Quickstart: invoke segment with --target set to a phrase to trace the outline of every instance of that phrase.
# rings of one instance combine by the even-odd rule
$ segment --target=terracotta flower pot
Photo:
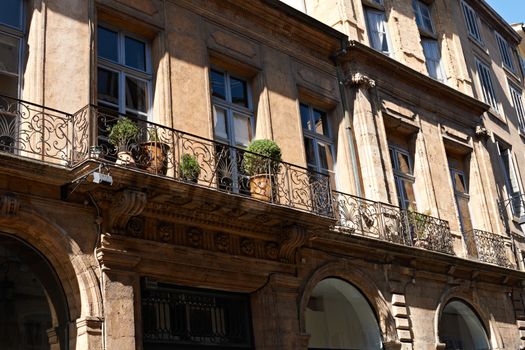
[[[250,183],[249,181],[250,187],[251,197],[254,198],[265,201],[270,201],[272,198],[272,176],[268,174],[261,174],[250,177]]]
[[[167,154],[169,150],[169,146],[167,144],[160,142],[155,142],[151,141],[142,143],[139,156],[139,164],[140,168],[154,174],[160,174],[165,175],[167,172]]]

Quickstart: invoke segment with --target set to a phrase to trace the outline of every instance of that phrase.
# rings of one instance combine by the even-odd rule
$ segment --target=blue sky
[[[507,22],[512,23],[525,23],[525,0],[485,0],[488,4],[498,12]]]

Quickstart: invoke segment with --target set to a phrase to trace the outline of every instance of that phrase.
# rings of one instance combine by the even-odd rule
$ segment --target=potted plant
[[[135,165],[135,162],[131,154],[131,143],[135,141],[138,136],[140,131],[137,125],[132,121],[125,117],[120,119],[110,128],[110,132],[108,137],[109,143],[116,147],[117,153],[117,159],[116,163],[126,165]]]
[[[182,155],[180,163],[179,174],[181,179],[187,181],[197,183],[201,170],[198,160],[195,155],[186,153]]]
[[[148,127],[148,141],[141,143],[139,158],[139,163],[141,168],[151,173],[165,175],[167,172],[167,164],[169,147],[166,143],[162,142],[159,136],[159,131],[157,126]]]
[[[268,201],[272,200],[272,184],[274,181],[274,177],[280,170],[282,156],[280,147],[274,141],[266,139],[262,139],[252,141],[247,148],[243,158],[243,168],[245,172],[250,178],[250,190],[252,198]]]
[[[419,213],[415,211],[410,207],[408,209],[408,218],[410,229],[412,233],[412,237],[415,247],[418,247],[427,249],[430,243],[428,239],[428,235],[426,231],[429,221],[428,216],[432,213],[428,210],[424,211],[424,213]]]

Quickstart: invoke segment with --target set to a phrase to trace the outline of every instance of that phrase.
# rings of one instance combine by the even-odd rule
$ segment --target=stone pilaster
[[[102,334],[103,320],[98,317],[91,317],[88,316],[77,319],[74,325],[76,328],[76,349],[102,349],[102,342],[103,344]],[[49,330],[48,333],[49,336]]]
[[[255,338],[255,346],[258,350],[299,349],[307,350],[309,335],[300,332],[298,316],[298,291],[299,281],[295,278],[290,276],[276,275],[272,275],[266,285],[253,295],[252,300],[252,305],[253,323]]]
[[[362,179],[363,178],[368,180],[363,183],[364,197],[380,201],[388,201],[387,187],[384,181],[384,169],[381,160],[382,158],[380,141],[378,137],[378,126],[376,118],[377,115],[372,98],[371,89],[375,89],[375,81],[368,77],[360,73],[353,73],[348,75],[345,81],[346,86],[351,89],[350,96],[353,96],[353,131],[356,142],[359,146],[357,150]]]

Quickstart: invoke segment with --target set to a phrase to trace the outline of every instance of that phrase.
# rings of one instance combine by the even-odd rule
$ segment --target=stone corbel
[[[376,82],[368,76],[358,72],[359,73],[352,73],[348,74],[345,80],[345,85],[350,86],[352,86],[368,90],[369,89],[373,88],[376,86]]]
[[[296,253],[297,249],[304,245],[308,241],[309,237],[308,232],[304,228],[300,226],[294,225],[286,229],[281,236],[279,253],[279,257],[280,261],[288,263],[296,263]]]
[[[486,141],[491,137],[490,133],[485,127],[481,125],[477,125],[475,129],[476,140],[477,139],[482,141]]]
[[[17,216],[19,212],[20,207],[20,203],[18,197],[12,194],[8,193],[7,194],[3,194],[0,198],[0,216],[5,216],[10,217]]]
[[[147,202],[147,198],[145,193],[137,190],[130,189],[126,189],[119,192],[114,196],[110,209],[109,217],[110,217],[108,229],[116,233],[124,234],[125,233],[128,222],[134,216],[141,214],[145,207]]]

